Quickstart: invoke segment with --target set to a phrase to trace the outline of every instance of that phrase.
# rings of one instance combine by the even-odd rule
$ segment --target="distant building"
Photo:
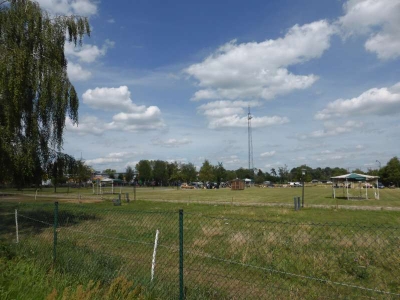
[[[235,179],[231,181],[231,190],[244,190],[245,188],[245,181],[240,179]]]

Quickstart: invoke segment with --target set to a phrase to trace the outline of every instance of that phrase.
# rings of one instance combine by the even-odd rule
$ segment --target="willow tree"
[[[87,18],[72,16],[51,16],[46,12],[42,10],[37,2],[25,0],[0,1],[0,182],[15,180],[27,176],[32,176],[39,165],[43,171],[52,153],[59,153],[62,148],[66,115],[76,124],[78,121],[78,112],[79,100],[76,92],[67,75],[67,60],[64,53],[64,42],[70,42],[81,45],[83,37],[91,34]]]

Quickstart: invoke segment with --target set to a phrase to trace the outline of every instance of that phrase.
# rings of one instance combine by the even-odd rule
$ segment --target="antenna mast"
[[[254,172],[253,155],[253,151],[252,134],[251,119],[253,118],[250,112],[250,106],[248,106],[248,168]]]

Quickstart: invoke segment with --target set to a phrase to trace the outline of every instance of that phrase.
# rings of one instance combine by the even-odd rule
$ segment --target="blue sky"
[[[312,167],[337,166],[352,169],[378,168],[377,160],[384,165],[391,157],[399,155],[400,71],[400,0],[342,0],[219,1],[109,1],[71,0],[39,0],[40,4],[52,14],[75,14],[88,16],[92,27],[91,38],[85,38],[82,49],[66,44],[69,76],[80,96],[79,125],[74,127],[67,118],[64,151],[77,158],[81,156],[97,170],[112,168],[122,172],[129,165],[133,166],[142,158],[194,163],[199,168],[206,157],[214,164],[221,161],[228,170],[248,166],[247,137],[247,109],[250,104],[252,114],[254,167],[267,171],[285,165],[290,168],[305,164]]]

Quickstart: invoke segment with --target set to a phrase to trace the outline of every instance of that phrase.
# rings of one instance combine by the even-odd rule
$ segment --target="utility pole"
[[[251,120],[253,118],[250,112],[250,106],[248,106],[248,169],[253,171],[252,172],[254,173],[253,154],[252,133]]]

